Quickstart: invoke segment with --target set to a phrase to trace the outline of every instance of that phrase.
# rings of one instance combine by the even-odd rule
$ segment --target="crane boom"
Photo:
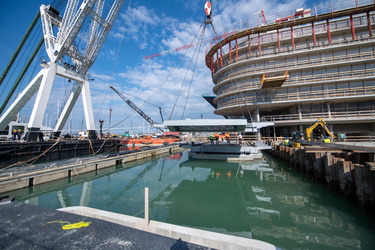
[[[126,97],[113,87],[111,85],[110,88],[118,94],[132,109],[140,115],[148,122],[152,125],[156,124],[156,122],[154,122],[152,118],[151,118],[146,114],[138,107]],[[163,130],[159,128],[158,128],[162,133],[163,131]]]

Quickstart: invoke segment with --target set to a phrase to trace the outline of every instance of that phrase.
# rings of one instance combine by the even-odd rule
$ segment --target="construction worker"
[[[230,136],[229,132],[226,132],[224,135],[224,137],[227,142],[227,144],[230,144]]]
[[[18,140],[22,140],[21,139],[22,132],[21,129],[18,129],[17,134]]]
[[[242,144],[242,136],[240,132],[238,135],[238,140],[239,144]]]
[[[14,142],[15,141],[17,137],[17,130],[13,130],[13,135],[12,133],[13,137]]]
[[[219,144],[219,139],[220,137],[219,133],[216,132],[214,136],[216,141],[216,144]]]
[[[212,146],[214,143],[214,138],[215,138],[213,134],[214,133],[210,133],[210,134],[209,138]]]
[[[289,139],[287,136],[284,141],[284,146],[289,146]]]
[[[325,136],[324,140],[322,141],[325,143],[331,143],[331,140],[327,137],[329,136]]]

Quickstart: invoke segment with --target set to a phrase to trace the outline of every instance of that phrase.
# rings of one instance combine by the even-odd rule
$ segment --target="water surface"
[[[262,160],[250,162],[230,163],[224,161],[198,160],[188,159],[186,152],[149,161],[141,161],[120,165],[83,175],[20,190],[11,194],[19,200],[45,207],[56,209],[62,207],[82,205],[128,215],[140,217],[144,217],[144,188],[149,186],[151,219],[174,224],[261,240],[268,242],[284,249],[375,249],[375,216],[363,211],[352,202],[345,199],[339,194],[329,190],[321,184],[313,182],[291,169],[284,163],[268,155]]]

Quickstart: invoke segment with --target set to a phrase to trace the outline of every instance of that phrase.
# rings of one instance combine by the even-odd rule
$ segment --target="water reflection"
[[[151,218],[159,221],[263,240],[286,249],[304,248],[339,249],[370,249],[375,245],[374,234],[374,216],[365,213],[336,193],[331,192],[321,185],[305,180],[286,165],[269,156],[260,161],[234,163],[188,159],[187,154],[179,154],[171,156],[147,161],[133,162],[70,178],[18,191],[11,194],[21,200],[42,206],[53,208],[82,205],[134,216],[143,217],[143,189],[147,186],[150,190]]]

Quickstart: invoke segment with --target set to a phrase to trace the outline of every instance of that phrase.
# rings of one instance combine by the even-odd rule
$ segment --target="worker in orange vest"
[[[224,136],[224,137],[227,142],[227,144],[230,144],[230,136],[229,132],[226,132]]]
[[[219,144],[219,141],[220,135],[216,132],[214,136],[216,141],[216,144]]]

